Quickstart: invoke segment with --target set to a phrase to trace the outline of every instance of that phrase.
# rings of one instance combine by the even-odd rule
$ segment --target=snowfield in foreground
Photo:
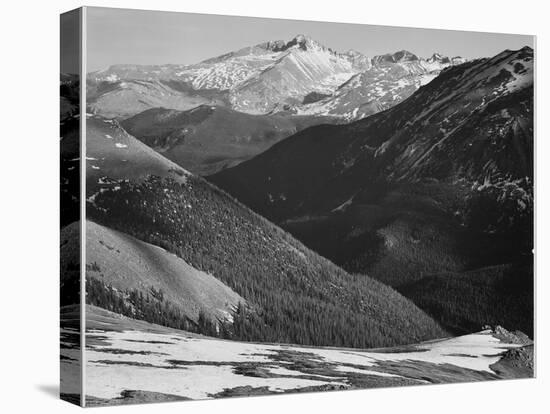
[[[527,377],[532,376],[532,371],[518,363],[517,357],[510,363],[510,354],[522,352],[531,347],[508,338],[502,338],[490,329],[469,335],[395,348],[371,350],[307,347],[291,345],[261,344],[221,340],[164,328],[139,322],[139,329],[128,329],[128,324],[116,326],[112,323],[102,323],[106,329],[88,329],[86,337],[86,385],[87,404],[91,405],[186,399],[201,399],[243,395],[256,395],[274,393],[413,385]],[[64,329],[62,333],[64,365],[76,365],[79,351],[71,341],[77,334],[76,330]],[[77,382],[62,387],[65,393],[78,393]]]

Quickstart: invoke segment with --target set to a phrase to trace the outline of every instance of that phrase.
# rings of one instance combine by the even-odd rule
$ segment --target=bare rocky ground
[[[86,400],[88,406],[109,405],[286,393],[340,390],[522,378],[533,377],[533,343],[522,334],[509,332],[500,327],[488,328],[473,334],[400,347],[366,350],[360,349],[303,347],[294,345],[241,342],[220,340],[130,319],[95,307],[87,306],[86,361]],[[69,325],[62,330],[62,365],[78,364],[77,331]],[[70,390],[70,384],[65,384],[66,394],[77,393],[78,389]]]

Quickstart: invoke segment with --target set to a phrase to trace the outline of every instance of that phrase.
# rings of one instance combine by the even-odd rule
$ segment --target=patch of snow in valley
[[[204,399],[225,389],[243,386],[260,387],[268,387],[270,391],[282,392],[286,390],[322,385],[326,382],[297,378],[267,378],[251,377],[235,374],[231,365],[209,366],[189,366],[181,369],[159,370],[153,370],[147,367],[117,366],[115,370],[109,365],[99,365],[87,370],[87,381],[86,385],[87,395],[107,399],[119,397],[123,389],[144,390],[181,396],[193,399]],[[116,384],[124,384],[122,387]]]
[[[306,387],[327,385],[349,387],[346,373],[393,378],[404,378],[395,373],[395,363],[402,361],[453,365],[459,368],[491,373],[490,365],[496,363],[504,351],[517,345],[503,344],[488,331],[455,338],[428,342],[412,346],[402,351],[389,352],[335,348],[320,348],[285,345],[251,343],[192,336],[184,332],[164,334],[139,331],[125,331],[119,332],[95,330],[86,332],[90,342],[96,336],[101,342],[86,349],[87,371],[86,388],[89,396],[108,399],[119,397],[124,390],[137,390],[157,392],[196,399],[207,398],[224,390],[242,386],[265,387],[274,392],[279,392]],[[277,357],[282,352],[300,353],[304,359],[327,365],[329,371],[324,375],[298,368],[289,361]],[[241,363],[253,364],[262,369],[267,369],[270,375],[265,377],[247,375],[236,370]],[[384,362],[393,362],[394,371],[384,372]],[[342,374],[333,376],[328,373],[332,370]],[[79,351],[67,350],[66,355]]]
[[[434,341],[416,346],[419,350],[410,352],[383,353],[356,351],[343,352],[332,350],[318,349],[317,353],[329,361],[369,366],[375,366],[377,362],[388,361],[417,361],[438,364],[449,364],[468,369],[492,373],[490,366],[500,359],[499,355],[507,349],[519,345],[502,345],[498,339],[493,336],[489,331],[438,341]]]

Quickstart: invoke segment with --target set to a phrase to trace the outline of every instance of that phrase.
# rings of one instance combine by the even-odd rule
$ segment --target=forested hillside
[[[184,183],[178,183],[171,179],[152,176],[141,182],[122,181],[114,188],[101,190],[88,205],[88,216],[95,221],[127,233],[139,239],[162,247],[180,257],[195,268],[214,275],[246,300],[249,307],[240,307],[235,315],[234,338],[246,340],[357,347],[385,346],[408,343],[444,336],[445,332],[411,302],[390,288],[363,275],[351,275],[306,248],[286,233],[249,210],[224,193],[198,177],[188,176]]]

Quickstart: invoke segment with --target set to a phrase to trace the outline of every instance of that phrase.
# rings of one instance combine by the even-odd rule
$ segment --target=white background
[[[58,78],[59,68],[58,31],[59,13],[83,5],[76,0],[36,1],[9,0],[4,2],[1,13],[0,84],[1,125],[0,134],[0,248],[0,280],[1,332],[0,371],[1,375],[0,410],[7,413],[20,412],[61,413],[72,412],[79,409],[57,399],[58,366],[58,123]],[[537,194],[538,298],[538,379],[459,385],[449,385],[232,399],[112,408],[120,413],[165,412],[219,413],[282,413],[308,412],[323,413],[356,412],[458,413],[469,412],[541,412],[550,390],[548,375],[548,329],[540,329],[548,324],[548,284],[549,254],[542,238],[548,234],[549,191],[548,113],[548,64],[549,14],[544,1],[500,0],[496,1],[468,0],[443,1],[413,0],[367,1],[335,0],[330,2],[287,0],[213,0],[192,2],[156,0],[92,1],[86,5],[121,7],[314,20],[537,34],[536,58],[538,66]]]

